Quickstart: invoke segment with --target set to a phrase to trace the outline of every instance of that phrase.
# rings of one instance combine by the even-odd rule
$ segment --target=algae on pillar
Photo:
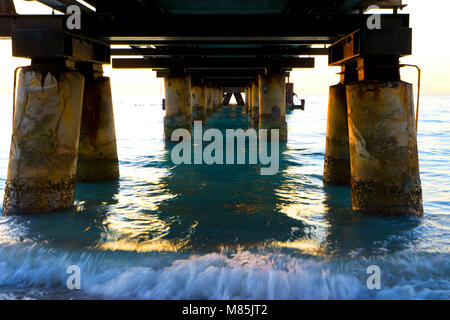
[[[358,61],[359,67],[359,81],[347,85],[347,95],[349,130],[349,139],[351,164],[353,209],[371,214],[401,216],[407,215],[418,216],[423,215],[422,193],[419,169],[417,141],[417,134],[415,124],[413,94],[412,85],[399,80],[398,63],[392,65],[394,70],[388,70],[383,62],[383,69],[368,65],[364,65],[364,61]]]
[[[85,84],[80,139],[77,169],[77,181],[84,182],[97,182],[108,181],[118,179],[120,175],[119,169],[112,98],[110,78],[103,76],[103,71],[101,65],[94,65],[88,70],[81,68],[80,71],[85,77]]]
[[[256,127],[259,123],[260,106],[258,105],[260,104],[259,97],[259,82],[258,80],[252,83],[252,114],[251,112],[252,117],[252,124]]]
[[[65,62],[58,61],[54,63],[42,64],[33,63],[30,67],[22,68],[18,80],[18,88],[14,112],[13,131],[3,210],[4,215],[43,213],[71,207],[74,201],[75,185],[84,84],[84,77],[72,68],[67,67]]]
[[[286,99],[285,74],[267,74],[259,76],[259,129],[268,129],[268,137],[270,140],[270,129],[279,129],[279,138],[281,142],[287,140],[286,104]],[[256,111],[254,107],[252,111]]]
[[[346,66],[342,66],[341,79],[340,83],[329,88],[329,97],[326,141],[325,162],[323,180],[325,184],[334,185],[351,185],[350,155],[347,108],[346,85],[351,82],[357,80],[356,67],[351,63]]]
[[[192,132],[192,109],[189,103],[189,97],[188,87],[186,83],[190,79],[183,75],[168,75],[164,77],[165,87],[166,115],[164,118],[164,136],[166,141],[172,141],[171,137],[174,130],[182,128]]]

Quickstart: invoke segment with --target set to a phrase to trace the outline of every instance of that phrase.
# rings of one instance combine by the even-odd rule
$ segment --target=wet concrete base
[[[74,201],[76,166],[77,162],[83,93],[84,89],[84,78],[80,73],[62,68],[57,70],[48,71],[44,68],[36,67],[27,67],[22,69],[19,76],[13,127],[13,131],[8,172],[3,209],[3,215],[29,214],[54,211],[72,206]]]
[[[358,81],[347,86],[347,94],[349,125],[349,138],[351,165],[353,209],[371,214],[399,216],[406,215],[419,216],[423,215],[422,193],[419,168],[412,85],[408,83],[399,81]]]
[[[190,132],[192,132],[192,118],[188,118],[183,114],[179,114],[181,115],[169,116],[164,117],[164,136],[166,141],[170,141],[177,142],[180,140],[172,140],[172,134],[175,130],[180,129],[185,129],[189,131]]]

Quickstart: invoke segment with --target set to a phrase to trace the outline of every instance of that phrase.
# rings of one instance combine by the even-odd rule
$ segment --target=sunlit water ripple
[[[450,96],[427,96],[423,98],[419,135],[420,164],[424,195],[425,218],[412,218],[378,218],[352,213],[350,187],[324,187],[322,181],[325,141],[327,96],[306,96],[307,107],[305,112],[298,110],[288,115],[289,142],[282,146],[280,173],[274,176],[260,176],[258,165],[194,165],[174,165],[170,160],[170,147],[162,141],[163,119],[159,96],[115,96],[115,114],[121,173],[121,181],[101,184],[77,184],[75,208],[63,212],[25,217],[0,217],[0,299],[102,298],[175,299],[450,299],[450,293],[450,236],[450,140],[449,117]],[[2,200],[7,170],[11,131],[10,96],[0,96],[0,196]],[[248,128],[248,120],[239,107],[227,107],[208,120],[208,128]],[[77,264],[82,270],[82,291],[69,291],[66,286],[66,267]],[[368,275],[366,271],[369,265],[379,265],[382,271],[382,290],[369,290],[366,285]]]

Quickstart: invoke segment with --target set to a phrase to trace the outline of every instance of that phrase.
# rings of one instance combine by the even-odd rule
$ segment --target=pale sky
[[[411,26],[413,30],[413,55],[402,59],[402,63],[417,64],[422,70],[422,94],[450,94],[450,45],[447,34],[450,29],[450,20],[448,16],[450,9],[450,0],[404,0],[403,2],[408,5],[402,12],[411,14]],[[156,74],[150,70],[114,70],[109,66],[105,66],[105,74],[111,77],[113,94],[139,93],[163,94],[162,80],[156,78]],[[329,86],[338,82],[339,78],[336,74],[340,68],[327,66],[327,57],[316,57],[316,69],[298,69],[291,73],[291,81],[295,83],[295,92],[301,94],[327,94]],[[11,49],[11,44],[9,40],[0,40],[0,94],[12,94],[14,68],[29,65],[29,60],[24,59],[12,58]],[[14,0],[18,14],[51,14],[51,9],[39,3],[21,0]],[[414,91],[417,92],[417,73],[415,69],[406,68],[402,69],[402,79],[415,84]]]

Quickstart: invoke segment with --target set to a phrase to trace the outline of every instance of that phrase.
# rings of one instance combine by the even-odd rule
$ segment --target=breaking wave
[[[419,255],[402,253],[385,257],[359,258],[335,261],[328,261],[314,257],[297,258],[277,253],[257,253],[244,251],[231,254],[223,253],[211,253],[203,255],[194,255],[124,252],[68,252],[45,248],[37,245],[25,246],[16,244],[0,247],[0,299],[31,298],[73,298],[126,299],[255,299],[259,300],[286,299],[450,299],[449,260],[447,254],[423,253]],[[382,290],[369,290],[366,285],[368,275],[366,271],[369,265],[379,265],[382,271]],[[78,265],[81,270],[81,290],[74,293],[66,288],[66,281],[69,276],[66,271],[69,265]]]

